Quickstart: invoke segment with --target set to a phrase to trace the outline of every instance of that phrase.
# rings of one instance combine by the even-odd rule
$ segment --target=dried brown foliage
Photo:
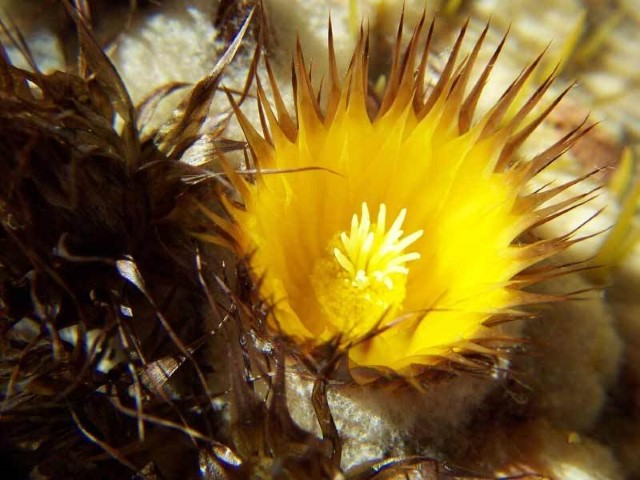
[[[199,286],[193,239],[185,232],[194,222],[186,198],[200,194],[192,178],[202,172],[180,161],[185,152],[201,135],[200,130],[223,73],[237,50],[250,19],[246,21],[210,75],[194,86],[162,130],[143,137],[138,132],[150,106],[168,92],[159,91],[139,108],[134,107],[121,78],[92,35],[81,11],[66,5],[77,29],[80,50],[79,73],[40,73],[21,37],[4,30],[30,61],[31,70],[16,68],[0,45],[0,292],[0,445],[17,476],[36,472],[45,478],[128,477],[151,463],[164,479],[182,471],[184,476],[196,475],[198,442],[208,443],[218,429],[219,415],[214,409],[203,370],[193,359],[209,335],[204,295]],[[170,443],[177,456],[167,463],[161,446]],[[214,151],[222,126],[207,134]]]

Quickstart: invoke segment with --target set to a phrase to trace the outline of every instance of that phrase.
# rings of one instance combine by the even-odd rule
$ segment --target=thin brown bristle
[[[477,104],[482,94],[484,88],[496,62],[499,57],[508,36],[508,30],[502,38],[479,77],[463,104],[461,108],[461,131],[465,132],[470,128],[477,106]]]
[[[451,76],[454,71],[459,53],[468,27],[469,21],[467,20],[460,30],[440,77],[429,97],[418,113],[418,118],[423,118],[430,111],[437,99],[441,97],[446,89],[450,88]]]

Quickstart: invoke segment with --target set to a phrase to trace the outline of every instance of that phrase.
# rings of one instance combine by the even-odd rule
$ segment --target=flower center
[[[385,204],[380,205],[378,213],[377,222],[372,225],[367,204],[363,202],[360,220],[357,214],[353,215],[349,234],[344,231],[334,236],[327,247],[327,253],[316,261],[312,272],[311,281],[318,302],[322,311],[337,330],[353,338],[365,334],[386,318],[393,318],[399,311],[406,294],[406,283],[409,270],[406,263],[420,258],[420,254],[416,252],[405,253],[405,250],[424,234],[422,229],[403,237],[402,225],[406,216],[406,209],[402,209],[392,225],[387,229]]]

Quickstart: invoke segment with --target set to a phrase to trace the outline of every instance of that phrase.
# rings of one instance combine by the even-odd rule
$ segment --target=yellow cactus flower
[[[546,267],[535,271],[530,267],[576,241],[570,233],[561,238],[531,240],[532,229],[564,211],[579,199],[550,206],[548,201],[570,185],[553,186],[530,193],[526,188],[530,180],[589,129],[580,127],[531,160],[519,159],[517,149],[561,98],[556,99],[539,113],[532,113],[553,80],[549,78],[515,111],[510,106],[538,64],[539,58],[519,76],[490,111],[474,121],[476,103],[502,47],[501,43],[473,86],[468,82],[487,30],[464,61],[457,60],[466,28],[462,29],[435,87],[425,88],[431,28],[424,46],[419,41],[423,18],[404,53],[397,45],[384,96],[372,114],[367,89],[367,37],[361,35],[343,84],[339,81],[331,32],[329,28],[329,84],[326,102],[319,101],[299,47],[295,61],[294,81],[296,122],[288,113],[272,73],[267,64],[275,111],[258,81],[258,100],[263,124],[261,136],[235,104],[236,114],[248,140],[254,164],[243,170],[224,167],[240,198],[226,195],[224,201],[230,220],[211,215],[224,242],[245,259],[262,298],[270,306],[267,325],[304,345],[317,345],[338,337],[348,351],[351,364],[412,375],[415,370],[468,351],[487,351],[479,345],[492,336],[492,325],[519,314],[518,307],[542,298],[520,289],[554,273]]]

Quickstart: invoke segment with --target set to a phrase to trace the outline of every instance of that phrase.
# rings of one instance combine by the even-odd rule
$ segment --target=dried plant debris
[[[9,59],[4,46],[0,47],[0,213],[0,385],[0,447],[5,452],[1,459],[17,472],[41,478],[129,478],[150,463],[161,478],[197,476],[199,444],[212,445],[221,420],[206,382],[208,365],[197,362],[201,346],[211,338],[204,292],[200,289],[192,237],[186,233],[199,220],[191,212],[189,199],[200,195],[205,186],[191,180],[203,172],[181,161],[184,152],[201,137],[200,129],[226,66],[230,63],[252,18],[249,14],[212,73],[193,87],[162,131],[140,137],[140,123],[147,103],[136,109],[114,67],[102,51],[80,11],[65,5],[77,29],[80,48],[79,74],[60,72],[48,74],[39,71],[22,37],[3,29],[32,65],[30,71],[15,67]],[[220,139],[222,125],[207,133],[213,150]]]

